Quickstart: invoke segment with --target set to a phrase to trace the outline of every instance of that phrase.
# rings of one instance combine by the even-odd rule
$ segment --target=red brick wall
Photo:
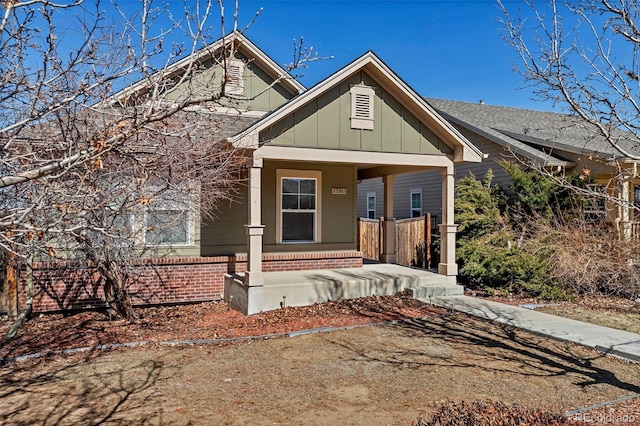
[[[149,265],[136,268],[135,275],[130,281],[128,289],[131,295],[134,305],[166,304],[216,300],[222,297],[224,274],[246,271],[246,255],[233,256],[164,258],[150,260]],[[34,312],[60,311],[64,310],[103,307],[104,299],[98,276],[81,267],[59,263],[37,263],[33,265],[34,289]],[[268,272],[277,271],[348,268],[362,266],[362,254],[356,251],[338,251],[333,252],[283,253],[271,253],[263,255],[263,271]],[[26,271],[22,270],[21,276],[19,302],[22,307],[26,299],[25,288]]]

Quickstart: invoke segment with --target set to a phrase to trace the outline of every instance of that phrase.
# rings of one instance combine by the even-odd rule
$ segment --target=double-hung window
[[[279,198],[279,216],[280,242],[285,243],[294,243],[315,242],[319,241],[320,183],[320,172],[314,171],[302,171],[278,170]]]
[[[371,193],[367,193],[367,218],[370,219],[375,219],[376,215],[376,193],[374,192],[369,192]]]
[[[414,218],[422,216],[422,189],[410,189],[410,217]]]

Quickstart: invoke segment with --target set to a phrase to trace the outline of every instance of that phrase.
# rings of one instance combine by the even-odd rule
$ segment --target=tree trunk
[[[135,322],[138,318],[134,310],[124,282],[120,267],[117,263],[111,260],[106,260],[99,263],[98,269],[105,282],[104,289],[107,305],[116,312],[118,316],[131,322]]]
[[[18,279],[17,274],[17,263],[15,260],[15,255],[11,253],[5,253],[2,275],[0,293],[0,308],[6,312],[11,320],[15,320],[18,314],[17,295],[17,283]]]
[[[31,266],[28,262],[27,265],[26,294],[26,301],[25,305],[20,312],[11,328],[4,337],[4,341],[8,341],[16,336],[18,330],[28,317],[32,310],[33,302],[33,282]],[[17,276],[16,281],[17,283]]]

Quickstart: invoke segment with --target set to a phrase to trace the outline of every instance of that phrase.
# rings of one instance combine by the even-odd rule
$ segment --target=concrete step
[[[428,299],[432,297],[458,296],[464,294],[464,287],[456,284],[433,284],[429,285],[420,285],[409,288],[407,290],[410,295],[415,298]]]

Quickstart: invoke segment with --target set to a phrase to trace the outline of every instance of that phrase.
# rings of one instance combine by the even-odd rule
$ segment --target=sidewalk
[[[446,297],[420,298],[421,301],[452,310],[469,314],[481,318],[489,320],[560,340],[572,342],[595,349],[599,352],[620,357],[640,364],[640,335],[543,313],[527,309],[468,296],[444,296]]]

